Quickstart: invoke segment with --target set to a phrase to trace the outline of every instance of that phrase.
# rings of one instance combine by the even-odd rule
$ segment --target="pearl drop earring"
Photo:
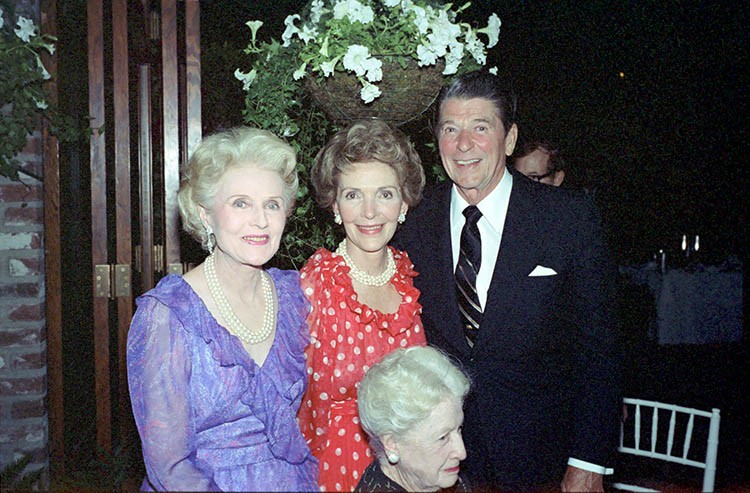
[[[334,215],[334,222],[339,225],[341,225],[343,221],[339,213],[340,212],[335,212]]]
[[[387,459],[390,464],[396,464],[399,462],[400,458],[398,454],[394,452],[388,452],[387,455]]]
[[[401,211],[398,217],[398,222],[399,224],[403,224],[404,223],[406,219],[406,215],[405,212]]]

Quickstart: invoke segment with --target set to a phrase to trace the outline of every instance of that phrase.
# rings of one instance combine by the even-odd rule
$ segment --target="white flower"
[[[328,77],[334,74],[336,64],[338,63],[339,57],[336,57],[335,59],[321,63],[319,67],[324,77]]]
[[[377,84],[391,76],[384,70],[380,55],[402,53],[417,60],[419,67],[444,65],[443,75],[456,74],[464,60],[486,66],[488,46],[479,32],[488,37],[490,47],[498,43],[500,20],[496,14],[489,16],[487,26],[477,30],[472,24],[459,21],[460,14],[471,5],[470,0],[463,0],[460,7],[453,9],[452,4],[429,0],[310,0],[305,13],[290,15],[284,21],[285,29],[281,38],[283,48],[294,46],[295,50],[282,50],[278,52],[265,42],[258,50],[254,41],[248,52],[286,57],[288,53],[295,53],[293,79],[300,80],[309,71],[319,77],[335,77],[337,72],[355,74],[361,86],[360,95],[362,100],[369,104],[382,94]],[[239,73],[246,84],[253,83],[248,74]],[[265,74],[259,71],[258,77],[266,86]],[[376,8],[380,17],[374,23]]]
[[[243,82],[243,90],[247,91],[255,79],[257,75],[256,69],[252,69],[249,73],[243,73],[239,68],[234,71],[235,78]]]
[[[365,83],[364,87],[360,91],[361,98],[366,104],[371,102],[382,94],[378,86],[369,83]]]
[[[411,11],[415,13],[415,17],[414,22],[418,29],[420,34],[427,34],[429,26],[429,21],[426,10],[423,7],[414,6],[409,9],[404,8],[405,12]]]
[[[32,95],[32,97],[34,100],[35,104],[38,109],[44,110],[48,108],[48,103],[44,100],[39,100],[35,98]]]
[[[495,46],[498,42],[499,38],[499,33],[501,22],[498,16],[494,12],[488,19],[488,26],[477,31],[488,35],[489,40],[486,48],[491,48]]]
[[[15,34],[21,39],[25,42],[28,43],[31,37],[36,36],[36,27],[31,19],[20,16],[17,22],[18,28],[14,30]]]
[[[310,22],[315,25],[317,25],[322,15],[325,11],[324,6],[324,0],[313,0],[311,5]]]
[[[39,55],[36,55],[36,59],[38,67],[39,68],[41,73],[44,80],[48,80],[52,77],[51,76],[44,66]]]
[[[437,37],[431,34],[432,35],[428,35],[427,40],[429,44],[428,47],[430,51],[434,52],[436,57],[444,57],[446,53],[447,43],[444,42]]]
[[[494,75],[497,75],[498,71],[498,70],[497,66],[494,66],[490,68],[489,67],[488,72]]]
[[[417,46],[417,55],[419,60],[418,64],[421,66],[435,65],[437,61],[437,55],[430,47],[423,45]]]
[[[440,11],[439,16],[431,21],[430,26],[432,33],[427,36],[428,41],[430,42],[431,48],[435,51],[438,56],[444,56],[449,45],[456,42],[461,33],[460,27],[449,20],[445,11]]]
[[[55,51],[55,45],[51,43],[41,42],[42,46],[52,55],[54,55]]]
[[[463,44],[459,43],[452,43],[450,46],[450,51],[445,55],[446,64],[445,68],[443,72],[444,75],[451,75],[456,73],[461,62],[463,57],[464,48]]]
[[[367,70],[366,77],[369,82],[376,82],[381,81],[383,76],[382,67],[382,62],[375,58],[370,58],[367,62]]]
[[[256,21],[250,21],[246,22],[246,25],[251,29],[252,41],[255,42],[258,29],[263,25],[263,22],[259,20],[254,20]]]
[[[350,20],[359,22],[363,24],[368,24],[374,21],[374,12],[372,8],[368,6],[362,6],[361,10],[351,12],[349,16]]]
[[[339,20],[345,18],[350,8],[348,0],[344,0],[337,2],[334,6],[334,19]]]
[[[297,33],[300,38],[306,44],[311,41],[316,39],[318,33],[316,29],[312,26],[308,25],[304,25],[301,31]]]
[[[0,30],[4,25],[4,12],[1,6],[0,8]]]
[[[334,19],[342,19],[346,16],[352,23],[359,22],[363,24],[370,24],[374,19],[374,12],[372,8],[361,3],[357,0],[341,0],[334,5]]]
[[[298,69],[294,71],[293,76],[293,80],[298,80],[305,76],[307,63],[303,63]]]
[[[288,47],[294,34],[299,34],[299,29],[295,26],[294,21],[300,19],[300,16],[297,14],[287,16],[284,22],[286,28],[282,35],[283,46]]]
[[[367,47],[354,44],[349,46],[348,50],[343,59],[343,64],[345,69],[352,71],[358,76],[364,75],[368,69],[368,59],[370,59],[369,51]]]
[[[483,43],[479,40],[475,33],[469,28],[466,34],[465,39],[465,48],[474,58],[479,65],[484,65],[486,62],[486,56]]]

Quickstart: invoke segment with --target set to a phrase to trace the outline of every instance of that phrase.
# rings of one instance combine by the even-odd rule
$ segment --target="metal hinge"
[[[154,272],[158,274],[163,273],[164,257],[164,245],[152,245],[152,260]],[[181,275],[195,266],[193,264],[183,263],[169,263],[166,267],[166,273]],[[136,245],[134,258],[135,264],[135,271],[139,273],[143,273],[143,249],[141,245]]]
[[[131,266],[128,264],[98,264],[94,266],[94,297],[103,298],[115,299],[119,297],[132,297],[132,281]]]
[[[163,259],[164,249],[163,245],[152,245],[152,260],[154,272],[159,273],[163,272],[163,267],[164,257]],[[134,257],[135,266],[134,267],[136,272],[141,273],[143,272],[143,247],[140,245],[136,245]]]

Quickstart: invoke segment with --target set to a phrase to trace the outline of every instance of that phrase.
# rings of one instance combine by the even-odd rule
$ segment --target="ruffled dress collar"
[[[265,426],[270,449],[274,456],[294,464],[301,463],[313,457],[299,429],[295,427],[297,410],[306,387],[304,349],[309,343],[309,330],[305,321],[310,307],[299,286],[298,273],[294,271],[282,271],[274,268],[266,270],[273,280],[278,300],[276,331],[271,349],[262,367],[258,366],[243,347],[240,340],[217,322],[194,291],[180,276],[166,276],[161,283],[181,283],[190,291],[192,300],[179,306],[177,315],[184,319],[184,326],[203,339],[210,349],[212,357],[221,367],[241,366],[246,371],[247,383],[239,398]],[[276,388],[277,392],[268,392],[269,385]],[[204,316],[195,313],[197,306]]]
[[[413,327],[415,321],[421,314],[422,308],[418,301],[420,292],[414,285],[413,280],[418,274],[406,253],[389,246],[393,254],[396,265],[396,271],[390,282],[401,296],[402,300],[397,311],[392,313],[385,313],[371,308],[360,301],[349,276],[350,268],[341,256],[324,249],[318,251],[321,255],[321,271],[328,270],[335,285],[341,287],[346,305],[350,311],[359,315],[362,324],[372,323],[377,327],[395,336]]]

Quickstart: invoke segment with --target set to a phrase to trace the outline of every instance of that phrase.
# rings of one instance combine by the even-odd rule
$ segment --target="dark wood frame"
[[[201,138],[200,9],[198,0],[163,0],[160,4],[160,60],[156,62],[161,71],[160,95],[152,94],[152,63],[138,51],[143,41],[129,39],[128,13],[142,13],[144,34],[148,33],[152,24],[151,2],[143,0],[137,9],[126,0],[111,1],[112,43],[112,91],[105,91],[108,81],[105,72],[105,10],[102,0],[88,0],[87,5],[89,112],[93,131],[89,143],[91,178],[91,290],[95,294],[97,266],[124,267],[132,272],[134,260],[132,206],[139,208],[137,227],[141,241],[139,282],[130,284],[126,292],[117,296],[114,304],[110,297],[92,295],[96,408],[96,445],[102,452],[112,452],[113,418],[117,418],[121,440],[131,431],[130,404],[127,388],[126,349],[127,334],[133,313],[134,296],[153,287],[158,273],[181,271],[178,209],[176,196],[179,185],[179,163],[187,159]],[[53,476],[65,474],[63,370],[63,338],[60,210],[60,175],[58,142],[45,125],[42,132],[45,207],[44,212],[49,423],[50,449]],[[42,28],[45,33],[56,35],[57,0],[42,0]],[[161,152],[162,162],[163,204],[154,203],[153,176],[154,152]],[[114,204],[108,194],[107,148],[114,159]],[[165,255],[160,258],[154,254],[154,228],[163,230]],[[104,134],[108,102],[105,95],[112,93],[112,135]],[[184,62],[180,63],[177,31],[184,27]],[[131,204],[131,179],[137,173],[139,199]],[[56,80],[57,57],[47,56],[45,65]],[[112,364],[116,364],[117,390],[109,377]],[[110,339],[115,330],[117,354],[110,354]],[[185,26],[178,26],[178,8],[184,8]],[[153,207],[162,207],[162,221],[155,221]],[[133,153],[131,134],[137,128],[137,152]],[[51,100],[56,101],[56,83],[50,82]],[[137,69],[130,73],[130,60],[138,57]],[[137,106],[133,123],[130,114],[131,99]],[[113,390],[119,396],[115,412],[112,407]],[[110,230],[108,216],[114,213],[114,232]],[[115,252],[109,252],[111,234],[115,240]],[[161,105],[152,105],[152,97],[161,97]],[[162,134],[153,132],[156,119]],[[154,109],[162,111],[159,116],[153,114]],[[111,313],[116,306],[116,317]]]
[[[45,315],[47,334],[47,361],[49,440],[51,474],[65,474],[65,450],[63,436],[63,372],[62,349],[62,296],[60,182],[58,140],[50,132],[49,126],[46,122],[42,129],[44,194],[45,278]],[[57,0],[44,0],[41,4],[41,32],[57,36]],[[52,76],[47,86],[51,104],[56,105],[58,100],[57,81],[57,56],[44,51],[42,55],[44,65]]]

